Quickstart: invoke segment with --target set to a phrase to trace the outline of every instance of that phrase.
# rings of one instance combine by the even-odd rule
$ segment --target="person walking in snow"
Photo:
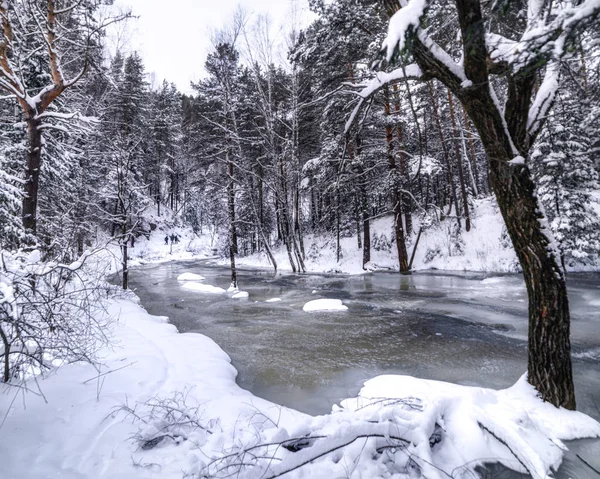
[[[168,245],[169,243],[169,237],[168,233],[165,237],[165,245]]]

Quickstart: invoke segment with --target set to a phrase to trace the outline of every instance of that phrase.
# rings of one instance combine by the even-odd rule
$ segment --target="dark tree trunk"
[[[512,154],[509,145],[502,141],[495,128],[503,128],[502,125],[495,125],[491,116],[484,113],[483,108],[495,109],[495,105],[482,106],[480,100],[466,100],[465,106],[481,137],[490,165],[490,182],[522,268],[529,298],[529,325],[528,380],[541,394],[544,400],[569,409],[576,409],[570,352],[570,318],[567,293],[564,275],[550,244],[548,227],[535,193],[535,187],[528,166],[509,164]]]
[[[409,272],[408,265],[408,256],[405,239],[402,210],[403,210],[403,196],[399,189],[400,180],[397,169],[393,149],[393,131],[391,123],[391,109],[389,91],[387,85],[384,89],[384,111],[387,119],[386,132],[386,136],[388,163],[388,168],[391,190],[391,196],[394,214],[394,225],[400,273],[405,274]]]
[[[366,264],[370,262],[371,243],[370,226],[370,218],[368,205],[368,201],[367,197],[366,192],[363,192],[362,197],[362,205],[363,227],[363,268],[365,270]]]
[[[229,159],[229,151],[227,154],[228,176],[227,190],[228,206],[229,233],[228,237],[231,272],[231,285],[233,288],[237,288],[237,276],[235,260],[235,255],[238,251],[237,240],[237,235],[235,223],[235,196],[233,170],[233,162]]]
[[[568,409],[576,409],[570,350],[570,319],[565,278],[557,257],[558,253],[551,243],[552,236],[535,192],[535,186],[528,167],[523,161],[511,162],[518,155],[526,158],[537,133],[528,131],[529,110],[537,71],[545,65],[544,58],[534,56],[530,65],[518,76],[513,77],[507,74],[507,92],[506,110],[501,113],[493,98],[488,61],[489,55],[485,38],[485,23],[479,0],[455,0],[463,45],[463,69],[471,85],[465,86],[462,79],[456,74],[413,34],[411,45],[412,53],[422,72],[439,80],[455,94],[466,110],[479,134],[488,158],[490,174],[490,182],[522,268],[528,293],[529,313],[528,381],[539,391],[543,400]],[[398,0],[381,0],[389,15],[399,8]]]
[[[26,122],[27,126],[29,147],[25,175],[24,196],[22,202],[22,221],[24,229],[32,235],[36,235],[37,229],[37,209],[40,173],[42,157],[42,131],[40,130],[41,120],[36,118],[36,112],[32,111],[27,114]]]
[[[444,158],[446,166],[448,187],[450,191],[450,196],[448,213],[449,215],[452,208],[452,203],[454,203],[458,214],[458,203],[454,181],[453,173],[445,140],[437,105],[434,94],[432,83],[431,80],[428,84],[431,102],[433,107],[434,117],[436,121]],[[457,218],[458,224],[460,228],[460,219]]]
[[[237,233],[235,225],[235,193],[234,189],[233,168],[233,162],[228,161],[228,183],[227,187],[228,207],[229,226],[230,232],[230,241],[233,248],[233,253],[238,253],[238,248]]]
[[[128,289],[128,246],[127,242],[125,238],[123,238],[121,247],[122,251],[122,287],[124,290]]]

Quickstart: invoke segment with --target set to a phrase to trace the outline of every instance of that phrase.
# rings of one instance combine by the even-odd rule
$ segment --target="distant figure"
[[[131,247],[134,248],[135,240],[135,238],[132,234],[131,239]]]
[[[168,233],[165,237],[165,245],[168,245],[169,243],[169,238]]]
[[[171,243],[172,245],[175,241],[175,234],[171,234],[170,239],[171,239]]]
[[[175,242],[178,243],[179,243],[180,237],[179,239],[179,235],[175,234]]]

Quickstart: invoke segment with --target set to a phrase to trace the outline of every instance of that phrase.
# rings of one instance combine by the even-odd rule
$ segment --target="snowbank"
[[[320,299],[316,300],[310,301],[303,306],[303,310],[307,312],[316,311],[344,311],[348,310],[348,307],[342,304],[342,301],[338,299]]]
[[[0,445],[1,476],[6,479],[59,477],[65,479],[125,478],[130,479],[157,477],[164,479],[180,479],[183,471],[196,471],[200,445],[218,451],[229,435],[235,434],[237,420],[250,429],[269,418],[288,426],[304,415],[273,405],[239,388],[235,382],[237,373],[230,363],[230,358],[210,338],[197,334],[181,334],[162,317],[151,316],[130,299],[109,302],[108,313],[117,319],[110,332],[114,345],[102,352],[102,367],[98,371],[88,364],[76,363],[63,367],[38,383],[43,396],[35,392],[26,393],[20,388],[2,387],[0,397],[1,424]],[[165,426],[159,421],[133,422],[135,415],[142,416],[147,408],[142,404],[152,398],[172,397],[175,391],[183,392],[189,406],[198,407],[198,420],[214,432],[210,434],[201,429],[190,430],[179,445],[169,440],[154,449],[144,451],[135,437],[142,424],[144,437]],[[126,406],[135,412],[129,415],[121,406]],[[259,409],[265,416],[257,417]]]
[[[232,299],[240,299],[247,298],[249,297],[249,293],[245,291],[238,291],[231,296]]]
[[[198,274],[187,272],[184,273],[180,274],[177,278],[177,280],[181,282],[192,281],[204,281],[205,279],[206,278]]]
[[[566,447],[562,441],[588,437],[600,437],[600,424],[583,413],[556,408],[540,399],[524,375],[513,387],[498,391],[490,389],[463,386],[437,381],[419,379],[408,376],[383,375],[367,381],[357,397],[343,401],[338,411],[352,411],[368,417],[387,417],[398,422],[396,427],[412,439],[413,455],[427,477],[438,477],[441,470],[449,474],[460,469],[474,472],[476,467],[492,460],[521,473],[528,473],[535,478],[545,478],[559,467]]]
[[[222,294],[227,293],[225,289],[211,285],[198,283],[194,282],[187,282],[181,285],[185,289],[189,290],[203,293],[218,294]]]

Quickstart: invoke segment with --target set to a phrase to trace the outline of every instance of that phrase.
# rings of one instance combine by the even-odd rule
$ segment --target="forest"
[[[228,270],[229,293],[241,294],[252,285],[243,268],[258,267],[279,274],[346,273],[418,276],[426,268],[519,274],[523,282],[526,379],[517,383],[508,405],[523,411],[521,415],[484,409],[485,399],[463,392],[482,412],[471,424],[495,444],[485,451],[510,469],[545,478],[558,469],[563,455],[546,443],[600,435],[600,424],[576,410],[568,293],[570,275],[600,272],[600,0],[454,0],[308,0],[312,21],[302,25],[292,10],[286,25],[277,30],[269,16],[238,7],[211,35],[211,52],[189,60],[203,63],[205,74],[183,94],[174,83],[149,76],[140,52],[108,47],[111,27],[135,21],[135,12],[115,9],[110,0],[14,0],[0,3],[0,322],[2,379],[8,389],[0,403],[0,433],[16,398],[27,390],[56,392],[57,370],[86,362],[98,378],[120,369],[117,362],[98,360],[111,345],[112,318],[118,304],[133,317],[141,317],[130,283],[138,265],[158,260],[209,257]],[[128,403],[119,412],[144,424],[135,447],[151,451],[166,438],[179,445],[188,439],[222,449],[221,455],[173,466],[164,478],[184,469],[188,477],[302,477],[331,477],[341,457],[363,457],[344,477],[466,477],[484,462],[468,455],[449,458],[445,448],[444,414],[466,414],[463,409],[431,410],[404,397],[377,407],[361,405],[360,398],[342,400],[345,415],[309,422],[285,411],[281,420],[290,431],[266,429],[243,430],[223,428],[237,446],[217,437],[218,419],[205,422],[197,406],[193,415],[184,405],[192,379],[183,376],[170,400],[154,393],[143,402],[147,416]],[[119,459],[115,477],[137,477],[122,464],[148,472],[165,458]],[[560,431],[543,424],[541,408],[545,414],[571,414]],[[537,450],[504,422],[523,423]],[[413,424],[404,437],[383,423]],[[365,390],[390,392],[375,379],[366,382]],[[478,440],[469,437],[451,446],[466,451]],[[417,428],[413,408],[432,415]],[[0,443],[0,464],[10,455],[10,444]],[[77,477],[106,477],[81,466]],[[359,453],[357,438],[372,440]],[[219,357],[211,342],[206,358]],[[42,467],[31,477],[50,477]],[[586,304],[597,306],[597,291]],[[426,388],[410,382],[397,387]]]

